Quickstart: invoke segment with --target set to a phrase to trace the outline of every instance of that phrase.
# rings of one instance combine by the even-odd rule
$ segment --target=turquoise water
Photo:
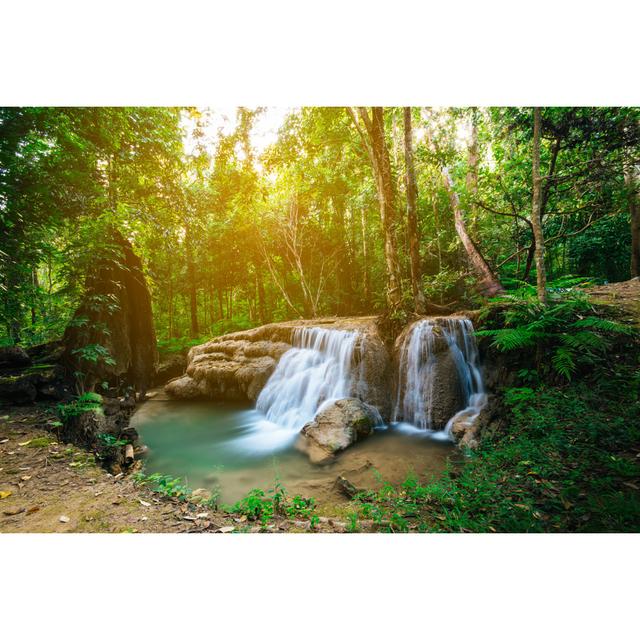
[[[401,482],[410,470],[428,478],[442,470],[453,448],[449,443],[438,442],[422,436],[414,431],[390,428],[381,430],[339,455],[335,463],[321,467],[310,464],[306,456],[294,449],[297,432],[280,428],[266,421],[263,414],[247,405],[227,403],[191,402],[170,401],[161,395],[147,401],[134,416],[133,423],[150,450],[145,467],[147,474],[156,472],[185,478],[192,488],[219,489],[223,502],[234,502],[256,487],[267,489],[278,479],[289,493],[315,497],[320,500],[341,500],[332,488],[336,477],[342,474],[359,487],[373,488],[377,483],[375,469],[391,482]]]

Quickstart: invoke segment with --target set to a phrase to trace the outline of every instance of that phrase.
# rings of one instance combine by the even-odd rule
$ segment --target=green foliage
[[[77,398],[71,402],[64,404],[58,404],[57,409],[58,413],[64,423],[71,418],[78,416],[87,411],[102,411],[102,396],[93,392],[88,392],[82,394]]]
[[[407,531],[520,532],[580,531],[585,532],[640,532],[640,501],[637,483],[640,473],[637,447],[640,440],[640,397],[633,381],[640,370],[636,365],[622,365],[603,377],[596,374],[589,379],[562,389],[546,387],[508,389],[504,398],[509,411],[507,427],[484,435],[478,449],[471,451],[463,461],[450,464],[442,479],[424,485],[411,475],[399,488],[384,482],[377,491],[364,492],[356,496],[355,503],[362,517],[372,517],[385,531]]]
[[[359,530],[358,520],[358,516],[357,512],[350,512],[347,517],[348,519],[346,530],[350,533],[357,533]]]
[[[108,349],[102,345],[98,344],[88,344],[80,348],[73,350],[73,354],[78,356],[78,360],[89,362],[94,364],[101,363],[111,366],[115,365],[116,361],[111,356]]]
[[[150,286],[157,334],[162,351],[180,351],[199,339],[298,316],[385,313],[386,261],[376,186],[367,151],[347,110],[337,107],[304,107],[285,114],[276,141],[259,155],[251,136],[265,109],[240,108],[228,118],[230,126],[211,135],[214,114],[209,110],[166,108],[102,108],[0,107],[0,344],[37,344],[61,337],[81,299],[95,263],[119,259],[106,230],[115,229],[133,241]],[[532,241],[528,218],[531,207],[531,108],[412,109],[415,130],[429,128],[431,136],[415,136],[414,147],[423,292],[430,303],[474,302],[475,279],[469,271],[454,224],[449,195],[441,180],[441,166],[449,166],[472,239],[514,296],[529,292],[536,273],[525,269],[527,249]],[[542,109],[542,170],[554,174],[545,184],[544,226],[549,289],[558,293],[591,282],[626,279],[629,275],[630,235],[624,167],[634,165],[640,138],[637,107],[550,107]],[[385,137],[396,185],[397,214],[405,209],[402,107],[384,108]],[[395,221],[404,310],[415,308],[409,278],[407,216],[398,214]],[[477,132],[478,180],[472,179],[468,152],[458,133],[473,123]],[[86,308],[114,313],[118,306],[111,294],[97,294]],[[88,363],[110,365],[109,354],[90,348],[78,354]],[[570,375],[569,353],[577,347],[568,345],[568,352],[558,354],[557,366]],[[104,335],[108,328],[94,323],[91,330]],[[503,337],[521,344],[523,335]]]
[[[315,513],[316,503],[313,498],[307,498],[297,495],[289,497],[277,477],[273,487],[267,491],[257,488],[250,490],[247,495],[233,505],[223,505],[223,509],[229,513],[243,516],[252,521],[259,521],[262,527],[266,527],[276,516],[280,516],[300,520],[309,520],[311,530],[315,530],[320,520]]]
[[[312,498],[306,498],[296,495],[289,501],[287,503],[285,507],[285,512],[288,517],[299,519],[307,519],[311,518],[316,507],[315,500]]]
[[[156,473],[147,475],[142,472],[137,472],[133,477],[135,483],[146,486],[155,492],[167,497],[176,498],[181,501],[186,501],[192,492],[192,489],[185,484],[182,478]]]
[[[285,513],[287,499],[286,492],[284,488],[277,478],[273,487],[266,492],[261,489],[256,488],[251,490],[246,496],[233,505],[227,505],[223,508],[228,512],[245,516],[250,520],[259,520],[264,527],[272,520],[275,515],[281,515]]]
[[[98,438],[103,445],[108,448],[118,448],[124,446],[128,444],[127,440],[120,439],[115,436],[111,434],[103,433],[98,434]]]
[[[549,305],[542,305],[534,301],[509,298],[497,299],[483,311],[484,319],[491,318],[487,323],[489,327],[476,332],[476,336],[492,338],[492,347],[504,352],[535,349],[551,355],[551,369],[569,381],[581,367],[604,362],[607,351],[618,337],[625,336],[635,340],[639,334],[634,327],[597,315],[596,309],[582,295],[572,294],[553,298]],[[540,367],[545,368],[548,363],[540,362]]]
[[[202,342],[202,338],[193,338],[183,337],[181,338],[175,338],[158,340],[158,350],[161,355],[165,355],[188,352],[190,348]]]

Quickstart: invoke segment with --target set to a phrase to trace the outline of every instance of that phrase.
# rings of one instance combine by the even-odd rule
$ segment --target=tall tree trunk
[[[364,301],[367,308],[368,309],[370,301],[370,284],[369,261],[368,236],[366,221],[366,212],[364,206],[361,210],[361,225],[362,243],[363,265],[363,269]]]
[[[463,210],[448,169],[445,165],[441,167],[441,174],[454,215],[454,225],[458,236],[466,252],[468,261],[478,280],[478,289],[480,294],[486,297],[492,297],[505,291],[498,278],[494,273],[467,231]],[[438,147],[429,129],[427,127],[427,135],[433,150],[438,153]]]
[[[469,198],[470,230],[472,238],[477,242],[478,236],[478,221],[476,201],[478,189],[478,165],[479,161],[478,142],[478,135],[476,119],[477,116],[475,110],[472,116],[471,129],[471,141],[469,146],[467,155],[468,169],[466,177],[466,187]]]
[[[210,320],[211,324],[215,323],[216,319],[215,295],[213,284],[210,281],[208,285],[209,295],[209,312]]]
[[[533,184],[532,209],[531,220],[535,242],[535,258],[537,274],[537,292],[538,298],[541,303],[546,304],[547,297],[546,291],[545,251],[541,215],[542,195],[540,169],[541,107],[534,107],[533,153],[532,158],[532,176]]]
[[[225,316],[223,305],[223,291],[221,287],[219,286],[217,290],[218,298],[219,309],[220,315],[220,319],[223,320]]]
[[[624,179],[627,190],[628,206],[629,204],[631,239],[631,255],[630,270],[632,278],[640,276],[640,205],[638,199],[638,181],[634,166],[625,170]]]
[[[454,214],[455,228],[466,252],[470,264],[478,279],[478,286],[480,294],[486,297],[492,297],[503,292],[504,290],[498,278],[493,272],[468,233],[464,219],[464,213],[460,204],[459,198],[454,188],[448,169],[445,166],[442,170],[443,180],[448,193],[452,209]]]
[[[169,339],[173,338],[173,311],[174,303],[173,299],[174,297],[173,284],[172,271],[170,266],[169,271],[169,297],[168,322],[169,328],[168,326]]]
[[[347,241],[347,235],[345,227],[345,206],[342,197],[332,197],[331,200],[333,207],[333,222],[336,232],[336,253],[337,281],[339,289],[337,299],[337,315],[344,314],[349,312],[352,298],[352,292],[349,265],[349,251]]]
[[[263,278],[261,269],[259,264],[256,262],[254,263],[257,297],[258,314],[261,324],[267,323],[267,317],[265,295]]]
[[[535,255],[535,251],[536,245],[535,237],[533,237],[530,245],[527,251],[527,255],[524,273],[523,277],[523,281],[526,282],[529,280],[530,274],[532,268]]]
[[[384,237],[384,251],[387,275],[387,302],[390,312],[395,311],[400,308],[402,301],[400,270],[397,247],[396,227],[398,218],[395,206],[395,190],[388,149],[385,138],[384,117],[384,107],[372,107],[370,116],[367,108],[361,107],[357,109],[366,129],[366,136],[352,111],[350,112],[362,138],[370,158],[376,182],[376,186]]]
[[[404,150],[406,170],[407,214],[407,225],[409,238],[410,270],[412,290],[416,314],[425,314],[425,300],[421,285],[421,272],[419,248],[419,235],[417,219],[417,198],[418,194],[416,180],[413,157],[412,123],[410,107],[404,107]]]
[[[434,222],[434,227],[436,235],[436,246],[438,257],[438,266],[440,272],[443,266],[442,259],[442,251],[440,235],[440,218],[436,198],[435,196],[436,192],[436,183],[434,183],[433,188],[432,203],[432,207]]]
[[[190,303],[190,334],[193,339],[199,335],[199,330],[197,312],[197,294],[195,272],[195,268],[193,260],[193,253],[191,229],[187,223],[186,227],[185,240],[186,249],[187,269],[188,286]]]
[[[36,305],[38,297],[39,284],[37,271],[36,267],[32,267],[32,292],[31,299],[32,297],[31,308],[31,323],[33,327],[36,323],[37,319],[37,312]]]

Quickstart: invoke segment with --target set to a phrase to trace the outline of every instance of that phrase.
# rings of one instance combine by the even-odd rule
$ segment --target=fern
[[[632,335],[637,331],[632,327],[607,319],[594,316],[588,316],[573,323],[571,326],[577,328],[587,328],[610,333],[614,333],[626,335]]]
[[[532,334],[525,328],[506,328],[501,330],[494,330],[478,331],[477,334],[490,336],[494,338],[491,344],[501,351],[509,351],[524,348],[532,345],[534,341]]]
[[[537,302],[504,297],[501,303],[492,303],[491,308],[484,317],[493,319],[494,326],[477,332],[478,336],[492,337],[492,347],[504,352],[528,349],[542,345],[552,353],[550,367],[565,378],[570,379],[576,372],[579,366],[594,364],[602,359],[614,336],[637,336],[637,330],[633,327],[595,315],[595,310],[584,294],[575,294],[561,299],[557,298],[546,307]]]
[[[554,369],[568,380],[570,380],[575,372],[577,367],[574,350],[570,347],[562,346],[556,349],[552,358],[552,364]]]
[[[608,345],[607,340],[595,333],[588,331],[580,331],[573,334],[562,334],[560,337],[560,341],[567,346],[574,349],[591,349],[601,351],[605,349]]]

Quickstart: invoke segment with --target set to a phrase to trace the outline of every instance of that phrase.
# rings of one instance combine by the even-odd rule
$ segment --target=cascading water
[[[479,364],[479,355],[471,321],[467,318],[459,318],[455,319],[447,318],[443,327],[443,332],[448,343],[450,351],[454,359],[463,391],[466,407],[450,418],[445,427],[445,433],[449,436],[454,423],[463,421],[470,425],[474,422],[487,402],[487,397]]]
[[[264,413],[268,421],[295,433],[311,420],[323,405],[351,395],[351,390],[354,385],[352,367],[354,349],[358,338],[358,331],[337,330],[314,327],[303,327],[295,329],[293,337],[293,347],[282,356],[275,370],[257,399],[257,409]]]
[[[397,397],[392,418],[393,422],[405,421],[421,429],[431,429],[432,424],[431,413],[435,362],[434,343],[434,325],[429,320],[424,320],[417,323],[405,338],[400,354]]]
[[[444,430],[444,435],[450,436],[451,428],[456,421],[464,421],[470,424],[474,421],[486,403],[486,396],[479,364],[479,356],[471,321],[466,318],[444,318],[437,321],[428,319],[417,322],[405,338],[401,346],[398,379],[398,389],[392,421],[408,423],[420,429],[431,432],[434,428],[432,412],[437,356],[435,348],[436,332],[438,326],[447,344],[448,351],[454,361],[465,407],[449,418]]]

